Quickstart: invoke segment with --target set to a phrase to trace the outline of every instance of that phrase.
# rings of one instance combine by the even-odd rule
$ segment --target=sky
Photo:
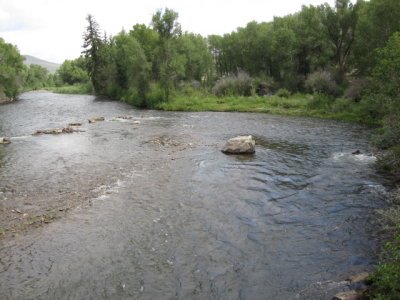
[[[92,14],[102,29],[109,35],[115,35],[123,29],[129,31],[136,23],[150,25],[152,16],[157,10],[167,7],[179,13],[178,21],[182,26],[183,31],[193,32],[206,36],[213,34],[221,35],[234,31],[239,27],[244,27],[250,21],[265,22],[272,21],[274,16],[283,16],[297,12],[301,10],[302,5],[318,5],[327,3],[333,6],[335,0],[224,0],[203,0],[199,1],[183,0],[146,0],[140,1],[132,0],[0,0],[0,35],[6,42],[17,46],[21,54],[34,56],[52,62],[61,63],[66,59],[74,59],[80,56],[83,42],[82,37],[87,23],[86,18],[87,14]]]

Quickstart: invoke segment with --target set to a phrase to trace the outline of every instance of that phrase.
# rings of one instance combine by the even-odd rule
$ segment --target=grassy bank
[[[220,97],[210,94],[197,93],[192,95],[176,94],[167,102],[156,103],[153,108],[162,110],[181,111],[211,111],[254,112],[296,116],[304,116],[334,119],[358,122],[367,123],[376,123],[376,121],[370,118],[361,104],[349,99],[336,98],[320,95],[295,94],[288,97],[279,97],[275,95],[267,96],[252,96],[248,97],[238,96],[228,96]]]
[[[395,300],[400,299],[400,190],[399,188],[390,194],[389,198],[392,202],[392,206],[389,210],[380,211],[382,225],[385,232],[391,237],[384,247],[382,253],[382,260],[369,279],[372,281],[372,285],[370,293],[370,299],[387,300]]]
[[[247,97],[243,96],[227,96],[219,97],[215,95],[202,92],[195,92],[188,94],[180,93],[176,93],[172,95],[170,100],[166,102],[160,101],[153,101],[149,108],[168,111],[207,111],[230,112],[247,112],[266,113],[279,115],[300,116],[342,120],[372,124],[377,124],[377,121],[371,118],[367,112],[364,104],[355,102],[350,99],[329,97],[329,96],[318,94],[314,95],[308,94],[296,94],[285,97],[280,97],[276,95],[260,96],[255,95]],[[55,93],[68,94],[93,94],[93,89],[91,85],[87,84],[76,84],[57,87],[46,87],[45,89]],[[136,97],[125,97],[123,101],[135,105],[137,100]],[[130,102],[129,98],[136,99]]]
[[[93,89],[91,84],[75,84],[73,85],[66,85],[58,87],[54,86],[55,87],[45,87],[44,89],[51,91],[55,93],[64,94],[93,94]]]

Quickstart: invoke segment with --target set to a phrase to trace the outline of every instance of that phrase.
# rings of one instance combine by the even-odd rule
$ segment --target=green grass
[[[51,91],[55,93],[66,94],[91,94],[93,93],[91,85],[85,84],[76,84],[72,85],[67,85],[59,87],[47,87],[44,89]]]
[[[397,227],[397,232],[391,242],[386,243],[385,247],[386,253],[386,257],[384,262],[379,264],[375,271],[371,274],[369,278],[372,282],[371,295],[370,299],[376,299],[395,300],[400,299],[400,223]]]
[[[252,96],[248,97],[240,96],[230,96],[218,97],[212,94],[198,93],[194,93],[190,95],[176,94],[167,102],[157,103],[154,108],[162,110],[175,111],[198,111],[251,112],[266,113],[282,115],[303,116],[334,119],[367,123],[375,123],[373,120],[365,116],[362,105],[351,100],[347,99],[334,99],[319,95],[295,94],[286,98],[275,96]]]
[[[382,252],[383,260],[369,278],[372,283],[370,294],[370,299],[391,299],[395,300],[400,299],[400,189],[396,189],[390,193],[389,199],[394,205],[389,209],[380,211],[382,225],[382,229],[393,237],[390,241],[386,243]]]

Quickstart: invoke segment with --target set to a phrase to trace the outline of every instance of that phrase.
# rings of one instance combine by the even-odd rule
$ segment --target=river
[[[54,94],[50,92],[37,91],[22,94],[17,102],[0,106],[0,136],[10,136],[12,144],[0,146],[0,206],[2,231],[9,233],[0,243],[0,299],[303,299],[331,299],[334,288],[345,289],[343,278],[372,268],[379,242],[375,221],[375,210],[385,205],[383,194],[385,181],[374,171],[369,139],[373,130],[364,125],[328,120],[279,116],[252,113],[168,112],[135,109],[126,104],[92,96]],[[220,150],[228,138],[250,134],[255,137],[257,146],[256,154],[249,156],[224,155]],[[31,136],[34,131],[61,127],[76,121],[84,122],[78,133]],[[87,119],[98,116],[104,116],[106,121],[89,124]],[[363,155],[350,154],[359,149]]]

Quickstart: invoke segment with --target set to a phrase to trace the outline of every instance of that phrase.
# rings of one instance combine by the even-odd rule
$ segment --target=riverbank
[[[254,95],[246,97],[244,96],[227,96],[221,97],[202,91],[195,91],[190,93],[174,92],[171,96],[170,100],[166,102],[161,101],[153,103],[147,108],[168,111],[176,111],[199,112],[209,111],[218,112],[244,112],[265,113],[279,115],[310,117],[348,121],[369,124],[378,124],[378,120],[372,119],[363,103],[357,102],[351,99],[343,98],[336,98],[318,94],[303,94],[299,93],[282,97],[275,95],[268,95],[262,96]],[[76,84],[57,87],[45,87],[46,90],[62,94],[93,94],[92,87],[86,84]],[[134,104],[128,100],[123,102]]]
[[[376,299],[395,300],[400,299],[400,188],[398,188],[389,193],[388,200],[392,204],[389,209],[379,211],[380,226],[383,233],[386,237],[386,242],[380,252],[380,261],[376,269],[368,278],[371,284],[371,286],[368,292],[369,299]]]
[[[54,86],[50,87],[46,87],[44,88],[45,90],[60,94],[84,95],[89,95],[93,94],[92,84],[74,84],[74,85]]]
[[[7,98],[6,97],[4,98],[0,98],[0,104],[4,104],[13,102],[15,100]]]
[[[324,95],[298,94],[291,95],[287,97],[280,97],[275,95],[246,97],[242,96],[230,96],[220,97],[210,94],[197,93],[192,95],[176,94],[167,102],[161,102],[154,105],[154,108],[169,111],[211,111],[234,112],[251,112],[266,113],[280,115],[297,116],[312,117],[341,120],[357,122],[369,124],[376,124],[376,120],[371,119],[364,111],[363,105],[350,99],[328,97]]]

